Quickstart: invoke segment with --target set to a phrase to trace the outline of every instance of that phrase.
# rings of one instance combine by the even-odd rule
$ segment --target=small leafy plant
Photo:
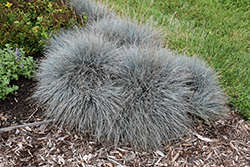
[[[56,32],[63,27],[68,27],[73,24],[77,23],[81,24],[80,19],[69,7],[60,0],[29,0],[28,2],[24,0],[9,0],[6,2],[0,2],[0,48],[3,48],[6,43],[10,44],[13,47],[24,48],[27,55],[36,54],[41,52],[45,43],[44,42],[47,38],[51,36],[51,32]]]
[[[8,44],[6,44],[4,49],[0,49],[0,99],[4,100],[9,93],[13,93],[14,91],[18,90],[18,86],[16,85],[11,85],[10,82],[12,80],[18,80],[19,76],[23,76],[27,78],[31,79],[36,71],[36,63],[33,59],[32,57],[25,57],[24,55],[25,53],[23,49],[13,48]]]

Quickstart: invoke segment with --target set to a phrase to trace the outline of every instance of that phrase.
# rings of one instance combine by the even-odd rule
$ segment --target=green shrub
[[[0,49],[0,99],[4,100],[7,94],[12,93],[17,90],[18,90],[18,86],[16,85],[11,85],[10,82],[12,80],[18,80],[19,76],[23,76],[27,78],[31,79],[36,71],[36,63],[33,59],[32,57],[25,57],[24,55],[25,53],[23,49],[20,49],[16,48],[15,50],[11,48],[9,44],[5,44],[6,48],[4,49]]]
[[[43,39],[47,39],[50,35],[50,32],[56,32],[63,27],[69,27],[73,23],[77,23],[82,24],[79,17],[67,6],[63,4],[61,0],[31,0],[27,1],[23,0],[11,0],[7,1],[0,1],[0,47],[3,48],[6,43],[13,47],[24,48],[25,52],[29,55],[42,52],[44,41]]]

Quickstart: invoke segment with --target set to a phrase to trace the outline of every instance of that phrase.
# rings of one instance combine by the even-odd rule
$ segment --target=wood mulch
[[[122,167],[129,166],[240,166],[245,167],[250,166],[250,123],[243,120],[242,117],[232,112],[231,117],[225,120],[220,120],[211,125],[199,125],[196,129],[192,137],[184,137],[180,140],[177,140],[159,150],[144,152],[135,150],[128,145],[121,145],[115,146],[105,142],[97,143],[90,137],[83,137],[77,134],[68,132],[67,130],[59,128],[50,124],[43,124],[35,126],[28,126],[4,131],[0,133],[0,167],[13,166],[66,166],[70,167],[77,166],[109,167],[116,166]]]
[[[20,89],[13,95],[9,95],[5,100],[0,102],[0,167],[17,166],[43,166],[41,167],[64,166],[72,167],[76,166],[89,167],[110,167],[115,166],[119,167],[132,166],[207,166],[235,166],[250,167],[250,122],[246,122],[244,118],[232,111],[228,119],[220,120],[210,125],[204,124],[194,125],[195,131],[191,137],[184,137],[180,140],[176,140],[158,150],[144,152],[133,149],[128,144],[115,146],[106,142],[96,143],[92,137],[84,137],[78,134],[69,132],[66,130],[46,122],[42,117],[43,110],[26,100],[30,95],[34,88],[35,81],[20,78],[18,82]],[[13,128],[8,128],[18,125],[26,125]],[[32,125],[27,123],[33,123]]]

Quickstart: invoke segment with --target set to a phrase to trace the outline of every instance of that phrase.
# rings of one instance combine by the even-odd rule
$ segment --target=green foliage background
[[[77,16],[65,2],[60,0],[0,0],[0,99],[4,99],[10,93],[14,93],[14,91],[18,90],[18,86],[10,84],[12,80],[18,80],[19,76],[23,76],[30,79],[32,78],[37,70],[36,67],[36,61],[32,58],[35,56],[42,53],[46,39],[50,37],[51,33],[55,33],[61,29],[69,27],[73,24],[84,24],[83,19]],[[17,59],[16,55],[20,53],[21,55]]]
[[[116,11],[141,20],[151,19],[158,22],[157,26],[161,27],[166,34],[166,45],[170,48],[184,54],[193,55],[198,55],[206,60],[210,65],[214,67],[221,76],[220,80],[226,92],[231,98],[232,104],[237,108],[236,110],[246,116],[250,121],[250,67],[249,69],[250,60],[250,0],[244,0],[239,1],[231,0],[192,0],[188,1],[184,0],[159,0],[155,1],[147,0],[142,1],[138,0],[109,0],[108,5],[113,6]]]
[[[13,0],[5,1],[7,0],[2,0],[0,4],[0,48],[3,48],[6,43],[21,48],[25,50],[27,55],[32,55],[41,53],[44,44],[43,40],[48,38],[52,34],[50,33],[56,32],[63,27],[69,27],[73,23],[77,23],[79,19],[75,14],[70,8],[70,7],[64,4],[59,0],[28,0],[30,1],[22,0]],[[7,2],[11,4],[11,6],[6,6]]]
[[[9,93],[14,93],[14,91],[18,90],[18,86],[13,84],[10,84],[11,80],[18,80],[20,75],[21,76],[31,79],[37,71],[36,66],[36,61],[34,61],[32,57],[28,56],[28,57],[25,56],[25,52],[21,49],[15,48],[11,48],[9,44],[6,44],[4,49],[0,49],[0,100],[2,99],[4,100]]]

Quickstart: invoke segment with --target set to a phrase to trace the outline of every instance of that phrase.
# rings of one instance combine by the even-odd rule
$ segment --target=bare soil
[[[32,80],[27,79],[23,77],[20,77],[18,81],[12,81],[12,84],[18,85],[19,86],[19,90],[15,92],[13,93],[15,94],[9,94],[5,100],[0,100],[0,128],[17,125],[25,123],[28,123],[37,121],[37,119],[42,118],[42,109],[37,107],[28,100],[27,100],[32,94],[34,90],[36,82],[34,79]]]

